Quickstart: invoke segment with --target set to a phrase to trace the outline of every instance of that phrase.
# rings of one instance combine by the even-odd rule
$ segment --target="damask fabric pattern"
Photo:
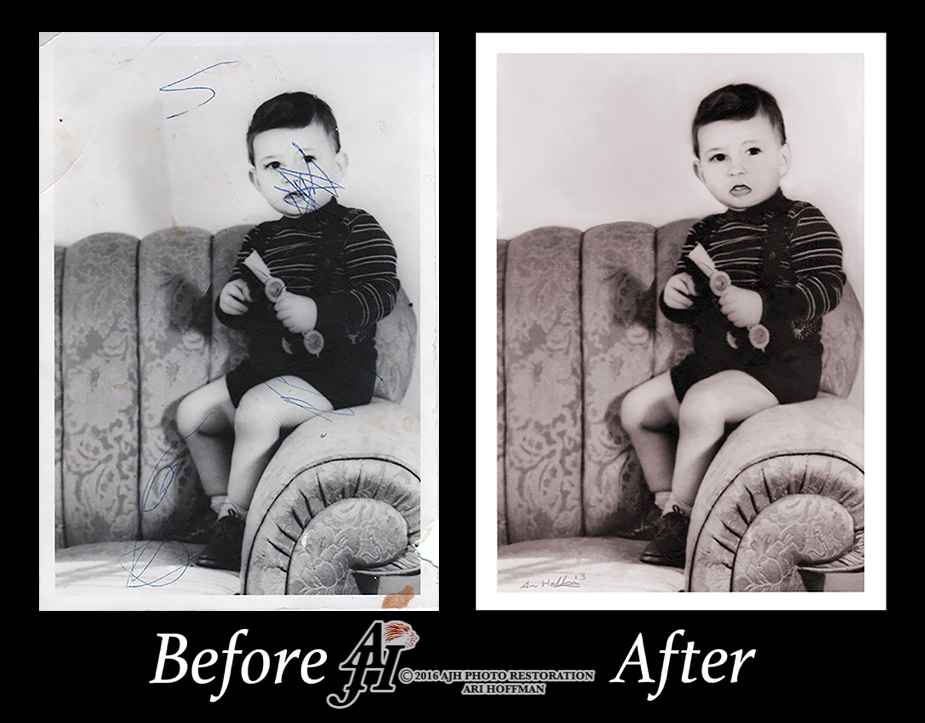
[[[180,521],[177,511],[193,513],[203,508],[207,502],[199,487],[197,474],[176,427],[176,410],[180,400],[190,392],[207,383],[210,351],[210,313],[203,301],[211,282],[210,265],[210,234],[202,230],[176,228],[154,233],[141,240],[138,249],[138,311],[139,329],[138,346],[140,379],[140,429],[141,539],[163,539]]]
[[[620,425],[619,410],[626,393],[653,376],[655,304],[654,284],[655,268],[652,227],[644,224],[625,223],[600,226],[585,232],[581,251],[582,267],[582,300],[584,455],[583,499],[586,535],[610,534],[621,529],[647,509],[641,500],[649,494],[628,436]]]
[[[497,329],[496,327],[497,341],[496,351],[497,359],[496,377],[497,389],[497,467],[499,484],[497,486],[497,506],[498,546],[508,543],[506,505],[506,485],[500,482],[505,479],[505,463],[506,420],[504,412],[506,391],[505,386],[504,341],[504,303],[498,303],[496,311]],[[498,240],[497,251],[497,287],[499,299],[503,298],[504,280],[507,263],[507,240]]]
[[[709,469],[693,509],[688,541],[689,563],[685,577],[690,589],[752,591],[801,589],[799,567],[811,568],[841,558],[841,570],[862,568],[864,531],[863,416],[857,408],[835,397],[824,395],[808,402],[771,408],[743,422],[729,437]]]
[[[123,234],[98,234],[56,251],[56,397],[56,546],[169,536],[170,528],[180,522],[177,512],[191,513],[208,502],[202,494],[186,448],[176,429],[175,407],[187,393],[228,371],[245,353],[241,338],[213,319],[214,298],[229,276],[238,246],[249,227],[239,225],[212,235],[200,229],[171,227],[140,240]],[[401,296],[392,314],[380,323],[377,335],[380,383],[374,395],[395,402],[403,398],[413,370],[416,329],[415,315],[406,296]]]
[[[138,420],[138,386],[136,266],[137,244],[133,238],[118,234],[102,234],[90,237],[70,248],[65,258],[61,292],[62,342],[60,353],[62,389],[62,507],[66,544],[130,539],[137,534],[140,518],[138,491],[139,459]]]
[[[508,245],[505,290],[506,447],[507,515],[509,541],[578,535],[583,533],[581,480],[582,452],[581,396],[581,343],[579,287],[579,251],[581,233],[570,229],[547,229],[513,239]]]
[[[419,427],[415,419],[399,407],[375,401],[344,416],[335,412],[328,418],[318,417],[300,426],[284,443],[271,461],[252,502],[244,537],[242,587],[247,594],[352,594],[358,592],[354,571],[384,575],[407,575],[419,570],[419,561],[411,546],[421,535],[420,471],[408,463],[419,458]],[[343,435],[343,431],[361,429],[363,434]]]

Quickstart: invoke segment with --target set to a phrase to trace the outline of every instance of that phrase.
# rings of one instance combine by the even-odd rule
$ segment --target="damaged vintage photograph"
[[[437,525],[436,373],[434,36],[428,33],[156,34],[51,34],[40,50],[42,166],[40,196],[44,294],[40,364],[49,404],[41,444],[41,604],[50,609],[197,607],[437,608],[437,552],[426,543]]]

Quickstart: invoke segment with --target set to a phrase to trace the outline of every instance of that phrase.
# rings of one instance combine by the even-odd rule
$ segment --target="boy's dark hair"
[[[333,140],[336,152],[340,152],[340,143],[337,124],[332,111],[328,104],[316,96],[305,92],[294,92],[281,94],[261,104],[255,112],[247,132],[247,145],[250,164],[254,164],[253,138],[259,133],[276,128],[301,128],[309,125],[316,120],[320,123],[329,137]]]
[[[712,92],[701,101],[694,119],[692,130],[694,154],[699,158],[698,132],[701,127],[712,122],[724,120],[747,120],[761,114],[765,116],[779,135],[781,144],[786,143],[786,138],[783,117],[776,100],[769,92],[750,84],[731,84]]]

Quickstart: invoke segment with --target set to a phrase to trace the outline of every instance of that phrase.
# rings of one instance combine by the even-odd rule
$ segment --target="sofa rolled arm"
[[[305,422],[287,437],[271,460],[259,484],[248,513],[242,555],[241,585],[243,594],[356,594],[367,591],[363,576],[412,575],[421,571],[416,549],[421,526],[419,423],[415,416],[393,403],[375,399],[370,405],[330,413]]]
[[[805,589],[800,570],[852,572],[863,569],[864,512],[863,499],[863,414],[845,399],[822,394],[812,401],[770,408],[748,419],[731,433],[707,471],[692,512],[687,545],[686,589],[690,591],[793,591]]]

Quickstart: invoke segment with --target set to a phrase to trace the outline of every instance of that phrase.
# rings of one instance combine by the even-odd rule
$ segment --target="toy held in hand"
[[[730,276],[726,273],[721,271],[715,271],[711,277],[710,275],[710,289],[716,296],[720,296],[731,284]]]
[[[273,277],[265,263],[256,251],[252,251],[245,259],[243,263],[249,268],[264,286],[264,290],[268,300],[276,304],[282,296],[286,289],[283,281],[277,277]],[[324,337],[316,328],[303,333],[303,344],[307,352],[319,357],[324,345]],[[284,349],[291,353],[287,346],[285,338],[283,342]]]
[[[717,269],[713,261],[702,245],[698,243],[687,257],[708,277],[710,290],[719,298],[732,284],[729,275],[725,272]],[[749,326],[749,341],[754,348],[764,351],[770,340],[770,335],[767,327],[759,323]],[[736,347],[731,335],[727,334],[727,339],[731,346]]]

